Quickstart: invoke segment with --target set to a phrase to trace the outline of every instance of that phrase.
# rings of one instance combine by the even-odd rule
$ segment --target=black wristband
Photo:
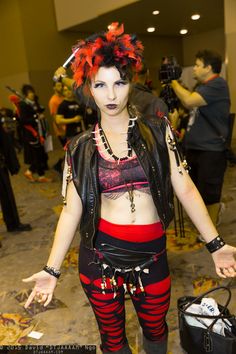
[[[52,267],[50,267],[46,265],[43,269],[44,271],[57,278],[58,279],[60,277],[61,273],[60,271]]]
[[[210,253],[212,253],[218,250],[224,246],[225,244],[224,240],[219,235],[216,237],[211,241],[205,244],[206,247]]]

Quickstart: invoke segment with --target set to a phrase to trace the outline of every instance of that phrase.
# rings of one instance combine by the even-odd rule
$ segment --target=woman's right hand
[[[51,275],[44,271],[40,271],[40,272],[34,274],[30,277],[21,280],[24,282],[30,282],[34,281],[35,285],[24,306],[26,308],[30,305],[33,300],[35,300],[40,303],[43,303],[45,307],[46,306],[51,302],[53,295],[53,293],[57,283],[57,278]]]
[[[59,79],[61,77],[65,77],[66,75],[66,69],[62,66],[58,68],[55,72],[53,78],[54,76],[55,81]]]

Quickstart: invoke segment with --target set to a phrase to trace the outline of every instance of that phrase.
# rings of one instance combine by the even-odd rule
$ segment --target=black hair
[[[204,64],[205,67],[209,65],[211,65],[213,73],[217,73],[218,75],[221,71],[222,65],[222,57],[217,53],[213,51],[209,50],[201,50],[197,52],[196,57],[198,59],[202,60]]]
[[[24,84],[21,89],[22,94],[25,96],[27,96],[30,91],[34,93],[35,93],[35,91],[32,85],[28,84]]]

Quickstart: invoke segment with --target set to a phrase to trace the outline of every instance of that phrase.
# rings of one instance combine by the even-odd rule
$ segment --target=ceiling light
[[[181,29],[180,32],[180,34],[184,34],[183,35],[188,33],[188,30],[186,29]]]
[[[154,32],[155,31],[155,27],[148,27],[147,30],[149,32]]]
[[[192,21],[193,20],[197,20],[200,19],[200,15],[199,14],[195,14],[191,16]]]
[[[158,15],[160,12],[161,11],[155,10],[151,13],[154,15]]]

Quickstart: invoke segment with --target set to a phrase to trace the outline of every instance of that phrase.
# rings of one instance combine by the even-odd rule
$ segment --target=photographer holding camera
[[[172,80],[171,86],[177,96],[183,105],[189,109],[192,109],[185,137],[186,154],[186,158],[191,168],[190,175],[198,189],[206,205],[213,222],[215,225],[219,222],[220,201],[226,164],[226,147],[225,143],[229,132],[229,122],[230,102],[229,91],[227,83],[223,78],[219,76],[222,64],[222,59],[218,54],[208,50],[203,50],[196,53],[196,60],[194,68],[194,77],[199,82],[194,92],[191,92],[186,89],[176,80]]]

